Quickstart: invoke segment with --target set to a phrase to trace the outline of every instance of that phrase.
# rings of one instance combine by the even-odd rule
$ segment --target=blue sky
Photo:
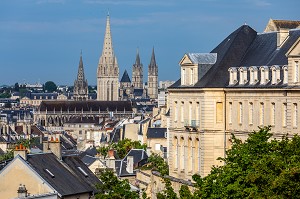
[[[105,28],[106,16],[109,9],[111,20],[111,27],[114,50],[118,60],[121,76],[126,68],[131,77],[131,66],[135,62],[136,50],[138,47],[144,67],[144,77],[147,78],[147,68],[150,61],[152,47],[155,46],[156,60],[159,67],[159,80],[177,80],[179,76],[179,61],[186,52],[209,52],[229,34],[242,25],[246,23],[258,32],[262,32],[269,19],[279,19],[300,20],[299,10],[300,0],[285,1],[281,0],[157,0],[0,0],[0,85],[6,84],[11,85],[17,82],[21,83],[25,82],[30,83],[52,81],[60,85],[64,84],[72,85],[76,77],[81,49],[82,51],[86,77],[91,85],[96,85],[96,72],[99,58],[102,50]]]

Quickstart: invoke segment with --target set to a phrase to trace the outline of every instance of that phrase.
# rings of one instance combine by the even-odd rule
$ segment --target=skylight
[[[82,174],[86,177],[88,177],[88,175],[81,167],[77,167]]]
[[[55,177],[54,174],[47,169],[44,170],[53,178]]]

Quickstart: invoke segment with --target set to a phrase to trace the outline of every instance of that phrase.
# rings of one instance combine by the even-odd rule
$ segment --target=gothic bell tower
[[[143,88],[143,64],[142,66],[140,59],[139,52],[137,49],[137,52],[135,64],[133,64],[132,73],[132,84],[134,88]]]
[[[106,21],[106,28],[105,33],[102,53],[99,60],[97,71],[97,100],[106,101],[115,101],[119,100],[119,87],[118,89],[119,83],[119,69],[117,59],[114,53],[112,42],[111,32],[110,27],[110,18],[108,13]]]
[[[154,49],[153,47],[151,59],[150,63],[148,67],[148,96],[153,99],[157,99],[158,97],[158,67],[156,63]]]
[[[83,101],[88,100],[88,83],[86,79],[85,78],[83,64],[82,58],[82,54],[81,52],[80,59],[78,69],[77,78],[74,83],[73,95],[73,99],[77,101]]]

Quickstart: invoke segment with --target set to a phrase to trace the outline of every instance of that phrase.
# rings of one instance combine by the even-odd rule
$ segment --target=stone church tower
[[[74,100],[79,101],[83,101],[88,99],[88,83],[86,79],[85,78],[83,64],[82,58],[82,54],[81,52],[80,58],[78,70],[77,78],[74,83],[74,85],[73,96]]]
[[[134,88],[143,88],[143,65],[141,63],[139,53],[137,49],[137,52],[135,64],[133,64],[132,73],[132,84]]]
[[[148,95],[150,98],[157,99],[158,97],[158,67],[156,63],[154,49],[153,47],[151,59],[150,63],[148,67]]]
[[[106,28],[105,34],[102,54],[100,57],[97,70],[97,100],[106,101],[117,101],[119,97],[118,90],[119,92],[119,87],[118,89],[119,83],[119,69],[116,56],[114,54],[112,42],[112,40],[110,28],[110,20],[109,15],[107,15]]]

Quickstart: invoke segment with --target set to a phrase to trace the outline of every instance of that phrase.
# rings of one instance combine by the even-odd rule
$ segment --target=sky
[[[96,74],[98,63],[102,50],[105,31],[106,17],[109,11],[113,46],[120,70],[120,78],[126,68],[131,78],[132,66],[135,60],[138,48],[144,68],[144,78],[146,82],[148,66],[150,62],[152,48],[155,48],[156,61],[159,68],[159,80],[179,80],[179,62],[185,53],[191,52],[198,53],[208,53],[213,49],[227,36],[245,23],[250,26],[258,32],[262,32],[270,18],[277,19],[300,20],[299,8],[300,4],[299,0],[179,0],[0,0],[0,85],[11,85],[24,82],[32,84],[39,82],[53,81],[58,85],[73,85],[76,78],[81,50],[82,52],[85,75],[89,85],[96,85]]]

